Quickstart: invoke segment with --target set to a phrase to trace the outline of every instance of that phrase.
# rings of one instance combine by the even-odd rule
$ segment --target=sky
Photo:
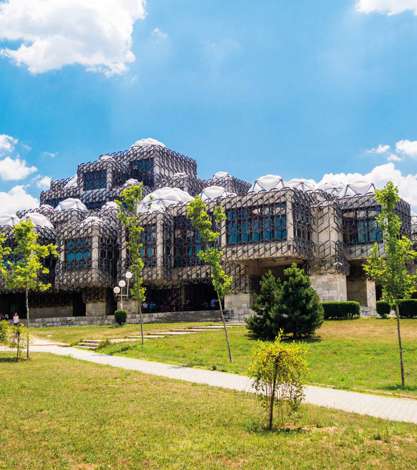
[[[151,137],[197,160],[200,178],[208,178],[219,170],[250,181],[264,174],[281,175],[284,179],[305,178],[317,184],[373,182],[379,187],[392,179],[417,214],[417,0],[298,0],[227,1],[160,0],[0,0],[0,213],[36,206],[40,191],[47,188],[51,178],[72,177],[78,164],[96,159],[99,155],[128,148],[138,139]]]

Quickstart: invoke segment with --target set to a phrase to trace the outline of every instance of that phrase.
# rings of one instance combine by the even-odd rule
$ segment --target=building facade
[[[308,272],[313,286],[323,300],[357,300],[366,311],[374,312],[379,290],[366,276],[362,267],[373,243],[377,242],[383,251],[382,236],[375,219],[381,209],[376,202],[373,185],[360,183],[343,187],[312,187],[300,180],[283,181],[279,176],[267,175],[259,178],[253,184],[236,178],[225,172],[218,172],[209,180],[198,179],[196,161],[166,147],[154,139],[142,139],[127,150],[101,156],[95,161],[79,165],[76,176],[61,180],[53,180],[49,190],[42,192],[39,208],[0,218],[1,229],[10,234],[13,226],[20,218],[31,218],[43,241],[57,243],[60,257],[48,261],[52,290],[31,296],[32,314],[36,318],[61,317],[104,317],[112,314],[117,306],[113,288],[129,269],[125,235],[117,217],[117,207],[114,201],[125,187],[143,181],[145,196],[140,208],[140,218],[144,227],[143,238],[144,277],[147,290],[147,299],[144,305],[144,312],[192,312],[216,309],[215,295],[210,285],[208,268],[197,258],[202,243],[186,216],[186,203],[199,193],[210,207],[222,205],[227,217],[221,228],[221,246],[224,250],[225,268],[234,278],[233,290],[225,299],[225,309],[236,318],[248,314],[261,277],[269,269],[278,276],[294,261]],[[22,293],[3,290],[0,299],[0,311],[7,314],[18,310],[24,317],[24,302]],[[403,232],[412,236],[410,206],[402,200],[397,209],[403,223]],[[132,313],[137,310],[133,301],[125,300],[124,306]]]

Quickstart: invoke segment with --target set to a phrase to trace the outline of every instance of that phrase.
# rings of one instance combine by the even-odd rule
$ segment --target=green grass
[[[98,469],[272,469],[283,468],[306,469],[414,469],[417,458],[417,426],[391,422],[310,406],[303,406],[297,423],[272,433],[264,432],[260,425],[263,415],[256,398],[245,394],[144,375],[138,373],[42,354],[34,354],[31,362],[14,363],[4,353],[0,358],[0,470],[43,469],[75,470]]]
[[[304,343],[307,351],[307,359],[309,366],[308,383],[329,386],[338,388],[381,393],[393,393],[406,396],[417,397],[417,320],[402,320],[407,388],[402,391],[399,386],[400,380],[395,320],[361,319],[350,321],[330,321],[325,323],[318,333],[318,337],[313,341]],[[227,358],[224,339],[223,330],[147,341],[143,349],[139,344],[122,344],[106,346],[100,352],[184,365],[246,374],[255,342],[248,337],[245,327],[230,328],[230,333],[234,362],[230,364]]]
[[[56,327],[34,328],[32,331],[33,335],[43,338],[74,345],[85,339],[101,339],[123,337],[133,334],[140,334],[140,325],[134,324],[129,324],[121,327],[114,325],[98,325],[76,326]],[[162,323],[144,324],[144,331],[155,330],[164,330],[178,327],[185,328],[196,325],[201,326],[215,324],[211,322],[195,323],[187,322],[182,323]]]

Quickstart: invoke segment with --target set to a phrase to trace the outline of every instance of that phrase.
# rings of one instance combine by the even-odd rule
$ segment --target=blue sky
[[[265,173],[279,174],[286,179],[303,177],[323,182],[373,180],[380,186],[391,178],[399,185],[402,195],[417,208],[417,63],[417,0],[382,0],[292,1],[286,0],[240,1],[149,0],[85,0],[0,0],[0,207],[7,211],[31,205],[50,177],[59,178],[73,175],[79,163],[95,159],[99,154],[124,149],[140,138],[152,137],[197,160],[201,177],[207,178],[220,169],[250,181]]]

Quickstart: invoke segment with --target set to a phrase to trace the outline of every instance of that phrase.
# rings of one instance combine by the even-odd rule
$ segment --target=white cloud
[[[367,14],[372,13],[378,13],[390,15],[394,15],[403,13],[407,11],[411,11],[417,16],[417,0],[357,0],[356,5],[356,9],[358,12]]]
[[[58,152],[46,152],[46,151],[42,153],[42,156],[46,158],[53,158],[51,159],[55,158],[58,154]]]
[[[168,34],[162,31],[157,27],[153,29],[152,34],[153,37],[160,40],[164,40],[168,38]]]
[[[384,144],[380,144],[376,147],[372,148],[367,151],[367,153],[376,154],[380,155],[383,154],[387,153],[390,149],[390,145]]]
[[[38,205],[38,200],[37,200],[25,191],[24,187],[19,185],[14,187],[8,192],[0,192],[0,214],[15,214],[19,210],[36,208]]]
[[[36,186],[41,189],[44,190],[50,189],[51,177],[47,176],[40,176],[36,178]]]
[[[386,185],[387,181],[391,181],[398,186],[401,197],[411,204],[413,211],[417,212],[417,174],[403,175],[401,171],[395,167],[394,163],[391,162],[377,166],[368,173],[363,174],[357,173],[340,173],[336,174],[330,173],[324,175],[322,179],[318,184],[321,185],[325,185],[325,184],[344,187],[348,184],[354,184],[359,182],[370,183],[374,183],[376,187],[380,188]]]
[[[34,75],[62,68],[67,65],[78,64],[90,71],[102,72],[108,75],[125,73],[128,64],[134,62],[135,57],[132,51],[132,35],[135,22],[145,18],[145,0],[8,0],[4,3],[0,3],[0,39],[19,42],[17,49],[7,48],[0,50],[1,54],[11,59],[18,65],[25,65]]]
[[[417,157],[417,141],[403,140],[401,140],[396,143],[396,149],[397,151],[405,156],[413,157]]]
[[[0,134],[0,155],[13,151],[15,147],[18,142],[18,140],[8,135],[4,134]]]
[[[24,179],[38,170],[33,166],[28,166],[26,161],[19,158],[14,159],[6,156],[3,160],[0,160],[0,179],[7,181],[15,181]]]
[[[391,153],[387,158],[388,161],[393,162],[397,162],[402,161],[402,158],[397,155],[393,153]]]

